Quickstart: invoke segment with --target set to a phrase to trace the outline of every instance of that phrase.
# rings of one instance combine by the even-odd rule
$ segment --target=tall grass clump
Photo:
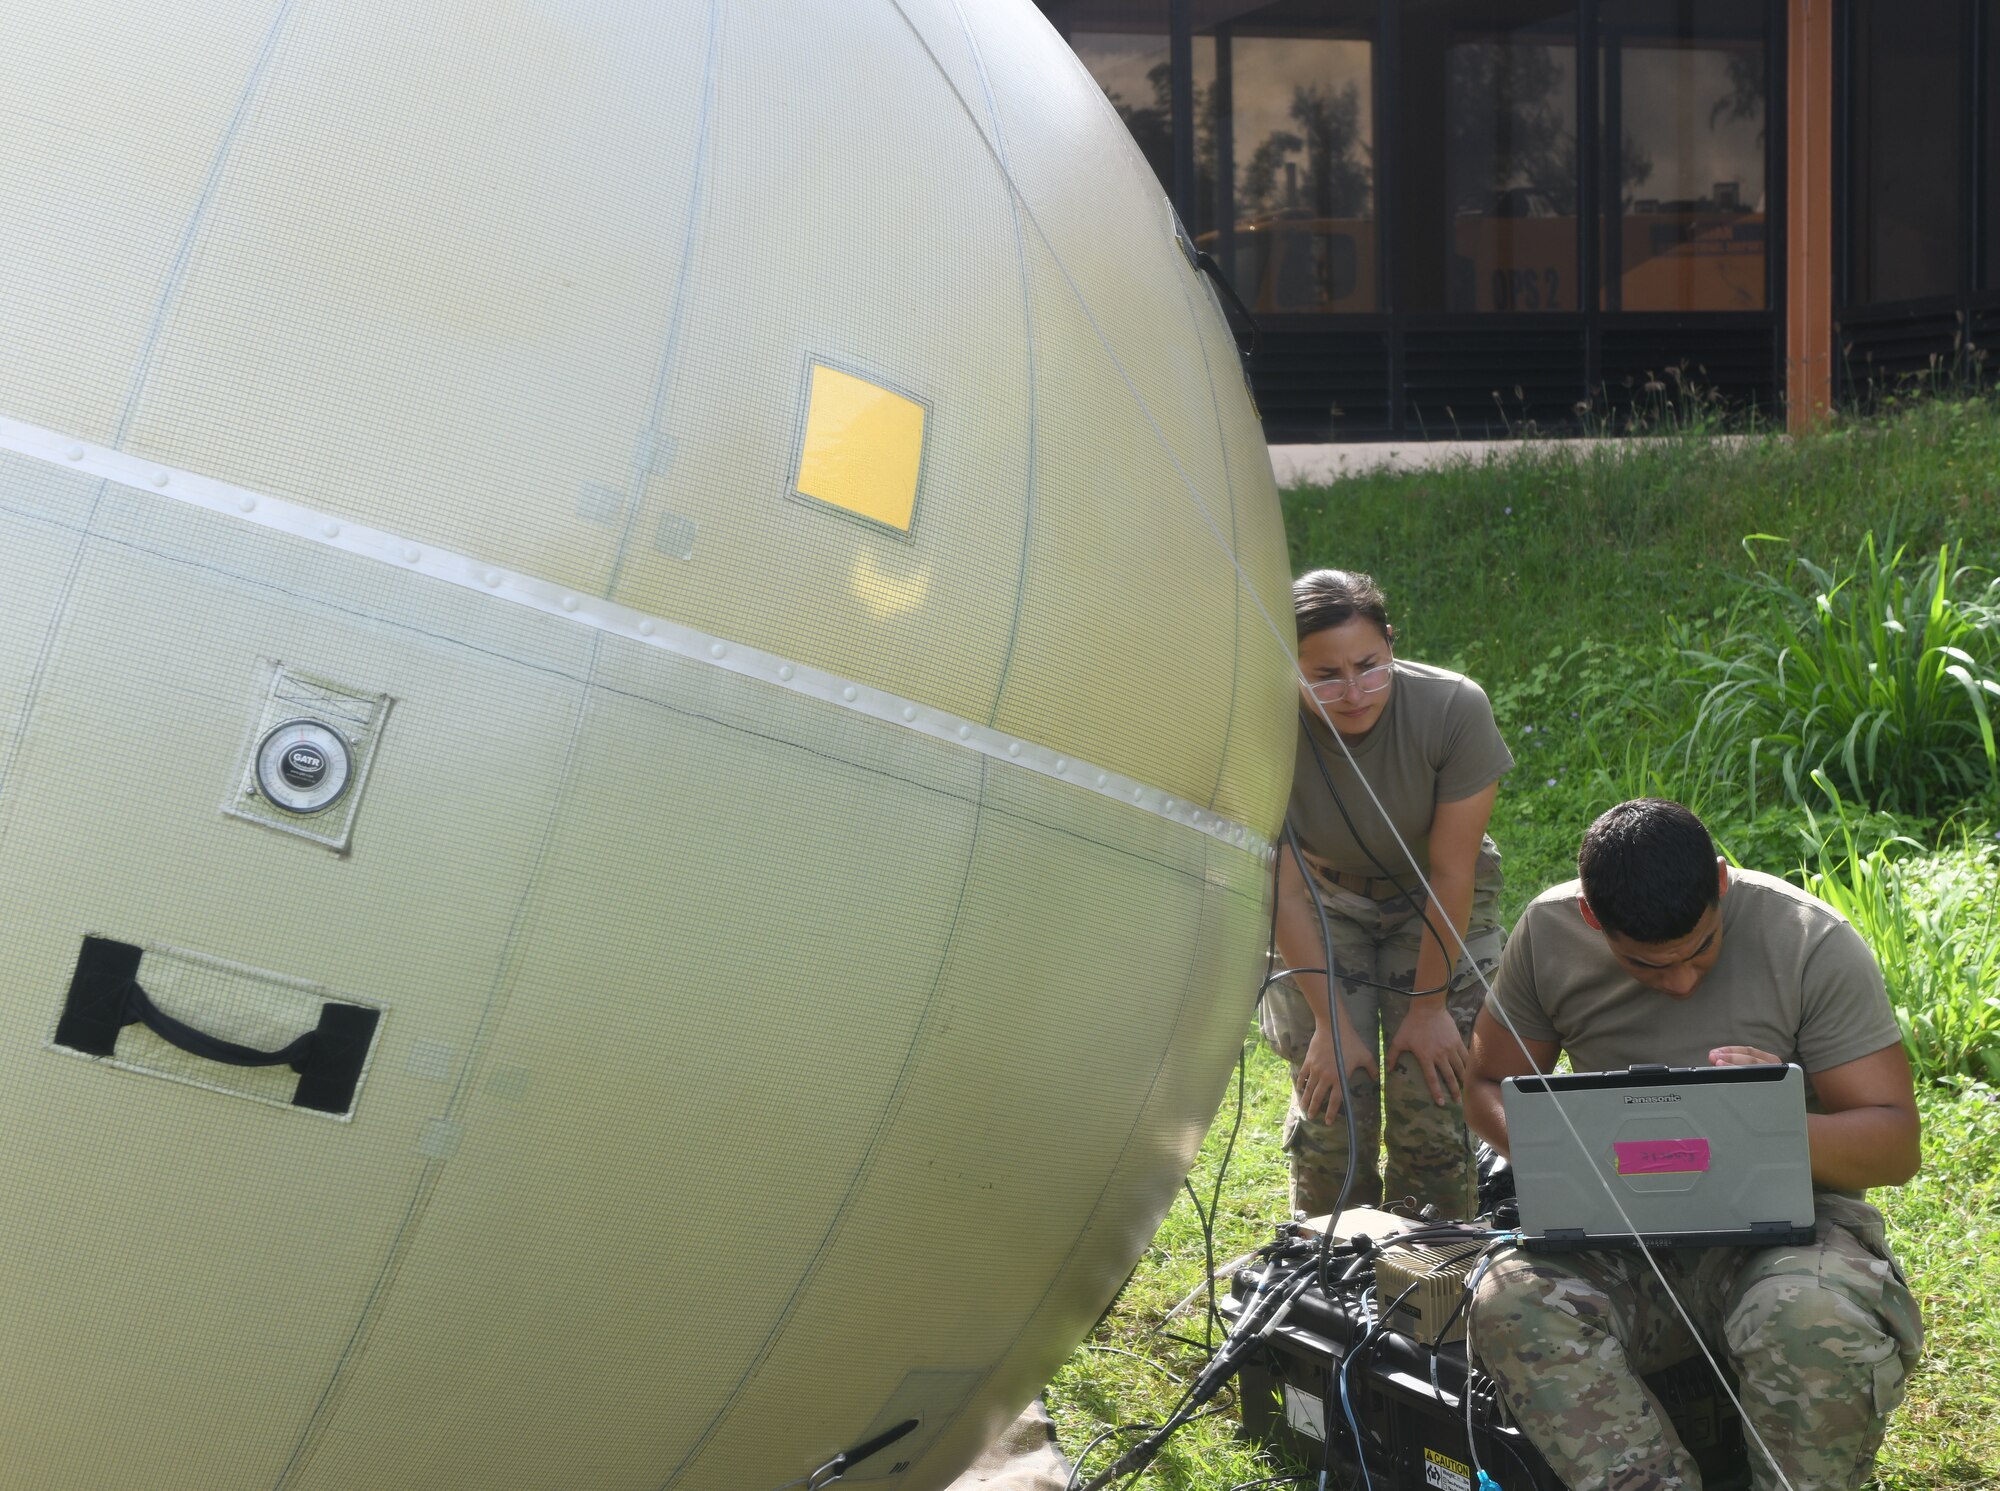
[[[1804,868],[1804,887],[1846,917],[1875,952],[1917,1080],[1929,1083],[1965,1076],[2000,1085],[2000,919],[2000,850],[1989,833],[1976,837],[1961,824],[1946,847],[1934,853],[1906,835],[1896,835],[1871,843],[1825,773],[1814,773],[1815,783],[1832,803],[1830,823],[1806,809],[1810,834],[1816,845]]]
[[[1727,758],[1746,791],[1750,813],[1774,789],[1803,806],[1813,774],[1822,771],[1854,798],[1878,810],[1930,815],[2000,784],[1991,702],[2000,695],[2000,584],[1958,564],[1958,547],[1947,544],[1920,560],[1899,547],[1885,556],[1869,535],[1850,573],[1827,568],[1794,551],[1781,574],[1756,570],[1723,616],[1720,640],[1706,644],[1696,626],[1674,623],[1684,689],[1693,691],[1693,716],[1675,748],[1687,757]]]

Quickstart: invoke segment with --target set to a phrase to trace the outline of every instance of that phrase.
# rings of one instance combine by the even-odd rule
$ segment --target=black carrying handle
[[[850,1468],[904,1438],[920,1426],[921,1419],[910,1418],[837,1455],[805,1478],[806,1491],[820,1491],[843,1478]]]
[[[162,1039],[187,1053],[223,1064],[242,1067],[290,1066],[296,1073],[305,1074],[317,1040],[317,1030],[304,1033],[279,1050],[267,1052],[244,1046],[203,1032],[171,1016],[154,1004],[135,978],[122,984],[124,1023],[142,1023]]]
[[[105,938],[86,935],[55,1037],[57,1045],[98,1057],[114,1056],[119,1033],[130,1024],[143,1024],[161,1039],[192,1055],[226,1065],[245,1067],[287,1066],[300,1075],[292,1105],[343,1115],[350,1110],[379,1016],[378,1009],[330,1002],[321,1006],[319,1025],[275,1051],[260,1051],[201,1031],[158,1008],[137,979],[144,949]]]

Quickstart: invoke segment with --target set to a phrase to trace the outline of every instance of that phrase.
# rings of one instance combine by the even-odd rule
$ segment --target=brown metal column
[[[1787,424],[1793,433],[1805,430],[1826,417],[1832,403],[1835,345],[1833,322],[1833,46],[1835,0],[1788,0],[1786,231]]]

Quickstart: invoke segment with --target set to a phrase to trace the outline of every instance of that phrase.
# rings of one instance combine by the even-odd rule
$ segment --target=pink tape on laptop
[[[1711,1168],[1710,1145],[1708,1139],[1689,1138],[1685,1139],[1613,1142],[1618,1175],[1649,1175],[1705,1172]]]

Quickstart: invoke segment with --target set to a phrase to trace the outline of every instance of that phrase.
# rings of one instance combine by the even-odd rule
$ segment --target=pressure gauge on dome
[[[259,742],[253,759],[257,788],[275,806],[295,815],[318,814],[338,802],[348,789],[353,775],[352,751],[342,735],[319,721],[303,718],[286,721],[270,729]]]

